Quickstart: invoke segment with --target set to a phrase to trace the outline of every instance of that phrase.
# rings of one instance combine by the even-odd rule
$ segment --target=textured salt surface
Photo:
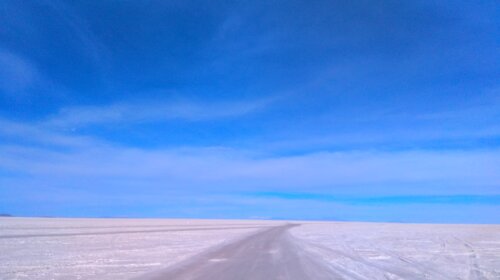
[[[215,247],[222,248],[221,255],[210,259],[211,266],[231,269],[246,268],[244,263],[268,258],[264,253],[292,252],[299,257],[307,256],[313,266],[320,266],[326,269],[322,275],[330,274],[343,279],[500,279],[500,225],[443,225],[325,222],[321,223],[305,222],[293,222],[301,225],[287,229],[286,234],[258,235],[262,238],[244,238],[271,227],[283,225],[283,222],[216,220],[159,220],[109,219],[60,219],[0,218],[0,279],[129,279],[165,270]],[[265,275],[277,274],[273,266],[267,266]],[[299,270],[293,275],[312,275],[311,271]],[[285,260],[275,262],[283,267],[290,267],[290,263]],[[233,260],[227,259],[234,255],[240,256]],[[243,263],[237,260],[250,259]],[[264,249],[256,249],[259,245]]]
[[[500,225],[445,225],[370,223],[343,223],[303,223],[302,226],[291,229],[292,235],[297,238],[297,242],[305,250],[328,262],[331,269],[348,279],[500,279]]]
[[[128,279],[152,270],[163,268],[197,254],[211,247],[223,244],[242,237],[269,225],[265,222],[245,221],[185,220],[145,220],[123,219],[46,219],[24,218],[0,218],[0,275],[0,279]]]

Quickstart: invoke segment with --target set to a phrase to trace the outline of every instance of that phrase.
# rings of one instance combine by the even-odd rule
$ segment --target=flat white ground
[[[304,223],[299,227],[292,228],[290,231],[294,237],[298,238],[302,248],[327,262],[332,270],[348,279],[500,279],[500,225],[470,225],[414,224],[330,222],[328,223]]]
[[[156,269],[163,268],[188,258],[214,246],[221,245],[238,239],[274,223],[262,221],[207,220],[129,219],[66,219],[44,218],[0,218],[0,279],[128,279]]]
[[[319,272],[323,275],[333,275],[333,279],[500,279],[500,225],[440,225],[331,222],[295,222],[290,226],[283,226],[284,222],[219,220],[104,219],[0,218],[0,279],[131,279],[159,271],[161,275],[179,275],[178,280],[185,274],[167,271],[176,264],[196,260],[191,265],[204,264],[203,258],[191,258],[207,250],[215,252],[206,256],[213,261],[212,255],[224,255],[224,262],[210,262],[201,272],[214,272],[248,269],[252,262],[257,262],[267,275],[276,275],[275,267],[286,272],[291,267],[297,270],[293,279],[310,279],[311,273]],[[299,265],[305,260],[310,264],[302,269]],[[253,274],[242,274],[251,280]],[[233,271],[233,275],[238,275],[239,271]],[[268,230],[275,226],[277,230]],[[279,254],[284,257],[276,259]]]

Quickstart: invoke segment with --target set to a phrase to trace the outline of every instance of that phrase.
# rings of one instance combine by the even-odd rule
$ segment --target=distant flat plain
[[[140,219],[95,219],[17,218],[0,218],[0,279],[230,279],[500,279],[500,225],[467,225],[325,222],[229,220]]]

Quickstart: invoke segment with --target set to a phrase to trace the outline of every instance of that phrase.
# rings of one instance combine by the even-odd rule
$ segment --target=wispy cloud
[[[48,97],[55,96],[61,96],[65,94],[66,90],[63,86],[55,82],[42,71],[37,66],[34,62],[27,57],[19,53],[12,52],[8,50],[0,48],[0,93],[14,99],[21,99],[26,98],[37,92],[43,92],[44,95]]]
[[[376,151],[314,152],[291,156],[279,156],[271,154],[263,154],[258,151],[219,147],[156,149],[135,148],[108,144],[91,139],[74,137],[56,133],[50,133],[23,126],[10,124],[3,134],[16,133],[18,138],[39,138],[43,141],[72,149],[55,149],[34,145],[17,140],[10,144],[5,141],[0,147],[0,169],[10,173],[24,174],[21,178],[50,184],[87,188],[86,182],[90,180],[101,186],[105,185],[114,188],[124,187],[156,190],[169,189],[197,191],[291,190],[301,191],[305,189],[335,194],[458,194],[462,193],[479,194],[495,193],[495,189],[500,183],[498,168],[500,164],[500,153],[499,149],[434,151],[419,150],[405,151]]]
[[[0,92],[16,97],[17,96],[26,94],[27,90],[31,89],[39,83],[42,79],[40,74],[34,65],[28,60],[21,56],[5,50],[0,49]]]
[[[78,14],[75,9],[73,9],[69,3],[57,0],[43,0],[42,3],[50,8],[61,24],[67,27],[78,40],[75,44],[75,47],[79,49],[86,58],[90,59],[98,71],[100,75],[104,75],[105,70],[107,70],[108,66],[107,56],[108,52],[104,45],[99,41],[97,37],[91,29],[85,19]]]
[[[77,135],[72,135],[50,130],[45,127],[28,123],[16,122],[0,118],[0,138],[5,146],[8,143],[16,143],[16,145],[20,145],[28,147],[35,145],[36,146],[42,145],[48,148],[53,147],[62,148],[81,148],[85,146],[97,146],[101,141],[94,138]]]
[[[51,126],[80,126],[100,124],[158,122],[171,120],[202,121],[242,116],[255,112],[262,109],[272,102],[272,99],[265,99],[261,100],[225,102],[200,102],[180,100],[168,101],[155,101],[120,103],[102,106],[84,106],[64,108],[58,113],[45,121],[45,124]]]

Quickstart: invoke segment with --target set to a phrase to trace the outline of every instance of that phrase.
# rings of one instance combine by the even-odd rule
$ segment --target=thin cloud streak
[[[197,121],[205,121],[242,116],[253,113],[263,109],[274,100],[271,99],[260,100],[229,102],[202,102],[184,101],[180,100],[167,102],[163,101],[152,101],[135,103],[131,102],[127,103],[120,103],[103,106],[84,106],[63,108],[55,115],[47,119],[44,124],[50,127],[57,127],[80,126],[119,123],[131,124],[134,123],[159,122],[172,120]]]
[[[17,97],[25,95],[28,90],[31,89],[42,81],[40,73],[32,63],[23,57],[8,51],[0,49],[0,93],[4,93],[13,97]]]
[[[49,184],[55,180],[72,184],[80,180],[87,181],[114,182],[119,189],[120,182],[127,181],[134,182],[130,187],[143,189],[149,187],[153,189],[164,188],[183,189],[203,191],[270,190],[277,189],[300,190],[306,188],[313,190],[326,190],[333,193],[355,193],[363,189],[365,193],[461,193],[466,188],[474,187],[473,194],[490,193],[492,188],[500,184],[500,177],[497,172],[500,165],[500,150],[476,151],[459,151],[437,152],[430,151],[313,153],[298,156],[262,157],[236,150],[219,148],[201,148],[162,150],[151,150],[110,147],[89,147],[68,151],[49,151],[44,149],[5,145],[0,148],[1,159],[0,166],[3,170],[33,178]]]
[[[498,167],[500,163],[500,150],[495,148],[485,149],[436,151],[428,150],[380,151],[353,150],[340,152],[314,151],[297,155],[284,155],[253,149],[241,149],[229,147],[184,147],[151,149],[117,145],[89,137],[66,134],[38,126],[0,120],[0,170],[25,176],[50,185],[55,180],[72,184],[79,181],[98,180],[115,183],[117,188],[124,180],[131,187],[172,188],[184,188],[203,191],[222,190],[268,190],[283,189],[300,190],[306,188],[310,190],[326,190],[332,193],[355,193],[361,191],[368,193],[411,193],[418,194],[441,193],[448,194],[466,191],[471,194],[495,193],[495,188],[500,182]]]
[[[44,146],[48,149],[51,147],[56,148],[80,148],[92,146],[95,147],[105,143],[94,138],[78,135],[70,135],[51,130],[45,127],[31,124],[11,121],[0,118],[0,138],[5,146],[12,142],[17,143],[16,146],[23,142],[23,146],[29,148],[29,147]]]
[[[104,77],[109,67],[108,54],[109,52],[92,31],[83,17],[79,16],[77,12],[67,3],[57,0],[45,0],[41,2],[50,8],[54,13],[56,17],[60,20],[61,24],[67,26],[78,39],[78,41],[75,45],[82,53],[84,55],[91,60],[99,74]]]

